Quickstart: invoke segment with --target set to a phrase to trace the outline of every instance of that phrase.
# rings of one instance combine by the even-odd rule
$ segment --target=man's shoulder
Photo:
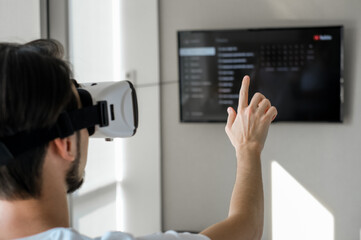
[[[21,239],[22,240],[49,240],[47,239],[56,240],[61,240],[65,239],[70,240],[174,240],[178,239],[187,240],[209,240],[209,238],[203,235],[198,234],[184,233],[178,233],[174,231],[168,231],[162,234],[161,232],[141,237],[135,238],[131,235],[123,232],[108,232],[101,236],[96,238],[91,238],[81,234],[76,231],[76,230],[68,228],[55,228],[45,232],[35,235]]]
[[[210,240],[209,238],[203,235],[199,234],[192,234],[187,232],[185,233],[178,233],[174,231],[168,231],[164,233],[158,232],[160,233],[156,233],[142,237],[136,238],[136,240],[175,240],[179,239],[186,240]]]
[[[103,235],[103,236],[95,238],[91,238],[87,236],[81,234],[75,230],[70,228],[54,228],[49,230],[35,235],[20,239],[18,240],[61,240],[65,239],[70,240],[120,240],[135,240],[131,235],[121,232],[108,232]]]

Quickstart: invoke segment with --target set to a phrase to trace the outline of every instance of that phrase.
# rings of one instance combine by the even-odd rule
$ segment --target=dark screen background
[[[321,121],[338,122],[342,121],[340,91],[341,93],[342,55],[342,27],[312,27],[314,28],[229,30],[219,31],[178,31],[178,44],[180,91],[180,100],[181,122],[225,122],[227,118],[226,110],[228,106],[237,107],[239,90],[243,76],[247,74],[251,76],[250,97],[256,92],[260,92],[265,95],[278,110],[277,121]]]

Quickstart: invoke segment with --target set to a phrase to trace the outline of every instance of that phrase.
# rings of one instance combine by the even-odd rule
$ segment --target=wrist
[[[260,157],[262,152],[263,146],[260,145],[256,143],[248,143],[240,145],[236,149],[235,147],[236,153],[236,155],[238,159],[243,157],[244,156],[249,156]]]

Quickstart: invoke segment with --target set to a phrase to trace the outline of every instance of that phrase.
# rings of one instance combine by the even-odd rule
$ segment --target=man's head
[[[62,112],[77,109],[80,105],[76,91],[71,81],[71,72],[67,64],[61,60],[63,53],[62,46],[55,41],[47,40],[41,40],[22,45],[4,43],[0,43],[0,139],[22,132],[30,132],[39,129],[52,128]],[[0,199],[12,200],[19,199],[36,198],[41,195],[42,173],[44,158],[48,149],[49,143],[44,143],[12,159],[8,164],[0,166]],[[67,175],[68,190],[75,191],[82,181],[79,172],[79,164],[81,144],[79,131],[77,134],[77,156]]]

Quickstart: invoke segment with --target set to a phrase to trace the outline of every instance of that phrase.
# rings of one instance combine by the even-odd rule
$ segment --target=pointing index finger
[[[244,108],[248,107],[248,96],[250,81],[250,77],[246,75],[243,79],[242,84],[240,91],[239,99],[238,110],[244,109]]]

